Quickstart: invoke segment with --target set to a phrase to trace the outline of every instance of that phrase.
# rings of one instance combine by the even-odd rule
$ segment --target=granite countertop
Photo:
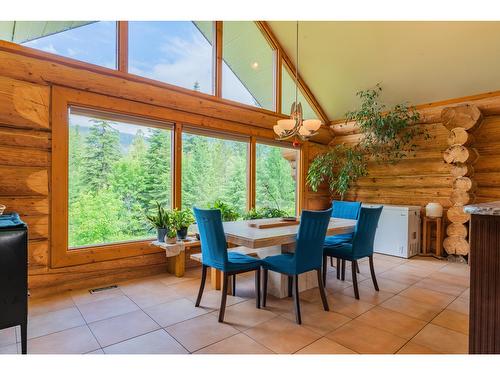
[[[500,201],[494,201],[496,202],[492,202],[477,204],[468,205],[463,208],[466,213],[480,215],[496,215],[500,216]]]

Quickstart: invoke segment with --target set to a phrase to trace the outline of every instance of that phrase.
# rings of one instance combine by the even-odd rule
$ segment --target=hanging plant
[[[370,158],[380,162],[396,163],[403,158],[410,156],[416,149],[415,138],[420,137],[429,138],[428,132],[420,127],[414,126],[421,117],[414,107],[410,107],[405,104],[399,104],[387,111],[385,105],[379,103],[378,99],[382,89],[378,83],[375,88],[361,91],[356,94],[361,100],[360,110],[348,112],[346,116],[346,123],[353,121],[358,125],[362,135],[359,143],[351,148],[344,145],[337,145],[332,147],[325,153],[318,155],[312,162],[307,173],[306,182],[315,192],[323,182],[327,182],[329,190],[332,195],[339,194],[342,200],[345,194],[359,177],[368,176],[367,163]]]

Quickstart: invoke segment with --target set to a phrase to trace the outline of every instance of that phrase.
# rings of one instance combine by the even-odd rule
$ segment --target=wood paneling
[[[0,176],[4,176],[0,184],[0,196],[46,196],[49,194],[48,169],[46,168],[18,167],[2,164],[0,158]],[[18,157],[14,153],[13,157]]]

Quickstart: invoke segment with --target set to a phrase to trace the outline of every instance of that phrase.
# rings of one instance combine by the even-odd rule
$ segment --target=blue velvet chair
[[[223,271],[223,279],[221,305],[219,315],[219,322],[223,322],[224,318],[226,303],[229,277],[237,274],[251,271],[255,271],[256,308],[260,308],[260,270],[261,260],[241,253],[227,251],[227,245],[222,222],[221,211],[217,209],[203,209],[195,208],[193,209],[197,224],[200,237],[202,256],[202,273],[201,282],[198,295],[195,306],[199,306],[202,298],[208,266]]]
[[[375,274],[373,260],[373,248],[374,240],[378,223],[383,206],[376,208],[361,207],[360,213],[353,236],[352,243],[346,242],[330,247],[324,249],[324,253],[323,264],[325,265],[327,260],[327,256],[334,257],[343,261],[351,261],[352,267],[352,276],[354,291],[356,299],[359,299],[359,294],[357,282],[357,261],[362,258],[368,257],[370,266],[371,275],[375,290],[379,290]],[[326,273],[324,269],[323,276],[325,282]]]
[[[299,275],[305,272],[316,270],[318,279],[318,283],[323,305],[325,311],[329,310],[324,288],[321,272],[323,245],[325,238],[331,215],[331,209],[324,211],[303,211],[301,217],[299,229],[297,234],[295,252],[276,255],[267,257],[262,260],[263,276],[263,306],[266,306],[268,270],[271,270],[288,276],[289,280],[289,296],[292,288],[293,289],[295,314],[297,323],[301,325],[301,319],[299,298],[298,279]],[[290,288],[290,279],[294,287]]]
[[[334,200],[332,203],[332,217],[337,218],[356,220],[358,219],[361,206],[361,202],[344,201],[340,201]],[[329,248],[337,246],[342,243],[351,242],[353,237],[352,233],[344,234],[329,236],[326,237],[324,247]],[[340,274],[342,270],[342,279],[345,279],[345,261],[342,262],[342,268],[341,267],[339,258],[337,258],[337,265],[336,269],[337,275],[337,279],[341,279]],[[333,257],[330,257],[331,266],[333,267]],[[324,272],[326,272],[326,262],[324,265]]]

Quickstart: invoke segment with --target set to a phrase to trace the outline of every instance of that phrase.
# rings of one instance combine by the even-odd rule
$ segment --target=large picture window
[[[223,23],[223,54],[222,97],[246,104],[274,111],[274,52],[262,33],[253,21],[229,21]]]
[[[171,160],[171,130],[160,129],[151,122],[129,117],[118,116],[108,113],[92,111],[76,107],[71,107],[69,116],[68,217],[68,241],[70,247],[77,247],[143,239],[153,237],[143,215],[158,201],[171,207],[172,185]],[[169,125],[162,124],[163,129]]]
[[[242,141],[211,137],[203,135],[184,133],[182,139],[182,207],[191,208],[195,206],[204,208],[211,207],[218,200],[233,207],[240,215],[244,213],[246,209],[248,183],[247,185],[248,143]]]
[[[288,215],[296,216],[297,188],[297,167],[299,164],[299,151],[294,149],[265,144],[256,144],[256,208],[271,208],[286,211]]]
[[[129,21],[129,72],[134,74],[209,94],[213,94],[213,57],[214,23],[210,21],[198,21],[194,22],[186,21]]]

